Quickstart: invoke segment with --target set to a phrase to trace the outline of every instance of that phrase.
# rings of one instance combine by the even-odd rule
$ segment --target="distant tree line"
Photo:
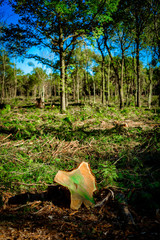
[[[77,0],[71,1],[64,0],[44,1],[36,0],[31,2],[27,0],[14,0],[9,2],[14,12],[19,15],[19,23],[16,25],[12,24],[8,25],[1,23],[1,41],[2,45],[0,57],[1,61],[0,66],[1,70],[0,75],[1,86],[0,91],[2,101],[6,98],[12,98],[18,95],[33,96],[35,97],[40,96],[44,99],[48,99],[58,95],[60,99],[61,111],[65,110],[70,100],[78,102],[93,98],[95,103],[97,96],[100,96],[102,104],[110,104],[113,99],[118,102],[120,108],[131,103],[138,107],[141,106],[141,96],[147,96],[147,102],[149,109],[154,102],[151,97],[156,94],[160,104],[160,79],[159,75],[160,67],[160,2],[155,0],[125,0],[105,0],[97,1],[91,0],[81,1]],[[32,58],[51,68],[51,73],[47,74],[42,68],[34,68],[32,73],[25,75],[16,68],[16,56],[24,55],[29,58]],[[48,54],[42,56],[37,53],[29,55],[28,51],[32,46],[45,49]],[[15,61],[11,64],[9,56],[15,57]],[[57,55],[56,62],[53,58],[53,54]],[[143,62],[141,55],[145,56]]]
[[[66,89],[66,106],[70,100],[77,103],[88,101],[95,103],[101,99],[102,104],[109,105],[114,102],[119,103],[118,83],[117,76],[111,63],[109,56],[105,56],[103,70],[101,64],[102,60],[102,56],[89,49],[80,49],[80,47],[73,52],[71,65],[67,68]],[[35,67],[30,74],[24,74],[21,70],[16,68],[16,64],[11,62],[6,51],[0,51],[0,95],[1,103],[13,98],[20,97],[32,97],[34,98],[41,97],[43,101],[49,102],[54,101],[54,97],[60,96],[60,73],[56,71],[48,74],[41,68]],[[148,107],[150,108],[152,103],[155,105],[156,98],[158,104],[159,85],[160,67],[149,68],[145,68],[140,61],[140,73],[141,93],[146,99]],[[124,58],[124,70],[123,85],[124,105],[128,106],[131,105],[136,105],[136,78],[134,64],[135,66],[135,59],[129,56]],[[119,76],[121,76],[121,57],[115,56],[112,60],[115,68],[117,69]],[[102,77],[104,77],[105,90],[103,99]],[[153,103],[152,98],[153,94],[155,97]]]

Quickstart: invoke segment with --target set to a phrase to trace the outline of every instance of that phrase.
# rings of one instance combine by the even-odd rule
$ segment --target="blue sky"
[[[18,22],[18,15],[17,15],[12,11],[11,7],[7,4],[7,0],[4,0],[4,3],[2,7],[0,7],[0,18],[2,15],[2,20],[8,24],[14,23],[13,24],[19,23]],[[25,74],[32,72],[33,68],[35,67],[42,67],[42,65],[43,64],[39,63],[33,59],[24,59],[23,56],[20,58],[16,59],[16,64],[17,68],[20,68],[24,73]],[[32,48],[30,51],[30,53],[33,53],[39,51],[35,48]],[[33,66],[29,66],[28,63],[30,63],[31,61],[34,65],[34,67]],[[45,69],[44,65],[43,68],[44,69]]]
[[[43,69],[46,69],[46,67],[40,63],[39,63],[33,59],[26,59],[22,56],[21,58],[16,59],[17,67],[18,68],[19,68],[25,73],[23,74],[31,73],[34,67],[43,67]],[[18,23],[18,15],[14,14],[10,6],[7,4],[8,0],[4,0],[4,3],[2,7],[0,7],[0,18],[8,24],[12,23],[14,24]],[[143,62],[144,65],[148,64],[147,63],[146,50],[145,52],[141,51],[140,56],[142,57],[140,57]],[[39,52],[39,55],[43,56],[45,51],[43,50],[40,52],[37,48],[33,48],[28,52],[31,53]],[[29,64],[27,64],[31,62],[32,62],[34,66],[29,66]],[[48,69],[47,72],[49,71]]]

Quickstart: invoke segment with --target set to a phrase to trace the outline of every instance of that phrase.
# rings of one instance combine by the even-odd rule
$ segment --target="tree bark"
[[[150,109],[151,108],[152,96],[152,82],[153,70],[150,66],[149,73],[149,90],[148,103],[148,108]]]
[[[138,16],[136,16],[136,40],[135,38],[136,46],[136,66],[137,82],[137,87],[136,91],[137,95],[136,104],[137,107],[141,107],[140,96],[140,66],[139,55],[140,41],[140,37],[138,25]]]
[[[16,61],[14,57],[14,76],[15,84],[14,95],[15,99],[17,95],[17,76],[16,65]]]
[[[101,71],[102,81],[101,85],[102,83],[102,103],[104,106],[105,102],[105,83],[104,70],[104,58],[102,58],[102,64]]]
[[[123,106],[122,94],[121,87],[121,81],[118,73],[118,69],[115,67],[112,55],[110,49],[105,41],[105,45],[109,54],[111,60],[111,64],[114,70],[115,74],[117,78],[118,86],[119,100],[119,106],[121,110]]]
[[[43,105],[45,100],[44,98],[45,92],[45,87],[43,82],[41,95],[42,101]]]
[[[77,89],[76,93],[77,91],[77,103],[81,102],[80,101],[79,93],[80,89],[80,85],[78,73],[78,68],[77,66],[76,75]]]
[[[110,83],[110,58],[109,56],[108,69],[108,75],[107,88],[107,100],[109,106],[110,98],[110,85],[109,87]]]
[[[120,88],[121,94],[120,92],[121,98],[121,107],[122,109],[124,105],[123,94],[123,78],[124,72],[123,74],[124,70],[124,53],[122,49],[122,53],[121,68],[121,77],[120,84]]]
[[[94,105],[96,102],[96,93],[95,80],[93,76],[93,89],[94,101]]]
[[[3,64],[3,70],[2,85],[1,99],[1,103],[5,102],[4,101],[5,93],[5,71],[6,67],[5,58],[5,54],[4,50],[2,54]]]
[[[60,53],[60,63],[61,79],[61,110],[62,112],[66,110],[65,99],[65,54],[63,48],[63,34],[61,24],[59,24],[60,35],[59,37]]]
[[[101,95],[102,99],[102,103],[104,106],[105,102],[105,83],[104,70],[105,56],[104,58],[103,48],[102,50],[101,45],[99,41],[97,39],[98,49],[100,50],[102,59],[101,64],[101,91],[102,97]]]

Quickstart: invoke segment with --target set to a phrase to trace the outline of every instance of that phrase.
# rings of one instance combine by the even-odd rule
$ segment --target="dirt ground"
[[[91,209],[88,209],[82,206],[78,211],[71,210],[68,205],[68,199],[63,196],[63,202],[61,206],[56,205],[53,201],[46,201],[38,200],[31,202],[27,201],[25,204],[24,197],[28,195],[23,195],[23,203],[17,197],[16,199],[12,198],[20,204],[16,204],[12,201],[8,201],[13,204],[6,204],[0,210],[0,240],[43,239],[52,240],[71,239],[78,240],[82,239],[86,240],[99,239],[115,239],[119,240],[124,239],[139,239],[143,240],[150,239],[160,239],[160,216],[159,212],[153,214],[152,216],[147,213],[142,215],[134,210],[123,202],[116,201],[116,197],[110,198],[102,204],[102,200],[108,195],[108,190],[104,189],[95,196],[96,203],[101,201],[101,205]]]

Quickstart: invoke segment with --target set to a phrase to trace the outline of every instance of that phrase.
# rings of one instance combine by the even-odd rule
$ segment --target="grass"
[[[76,167],[82,161],[88,161],[96,177],[98,189],[109,186],[124,192],[129,201],[134,204],[139,200],[148,199],[147,204],[151,202],[150,206],[159,207],[157,196],[157,191],[160,195],[160,179],[159,175],[160,167],[160,128],[155,126],[159,123],[159,110],[155,111],[143,109],[137,109],[133,107],[123,109],[121,111],[115,108],[108,108],[101,106],[92,106],[87,105],[82,107],[73,106],[69,108],[65,114],[61,114],[58,108],[51,109],[21,108],[14,108],[12,109],[8,106],[0,112],[0,186],[1,195],[5,190],[14,193],[25,191],[29,191],[33,189],[42,190],[46,188],[48,184],[52,184],[55,175],[59,169],[64,170],[70,170]],[[127,121],[128,127],[126,128],[117,124],[117,120],[119,124]]]

